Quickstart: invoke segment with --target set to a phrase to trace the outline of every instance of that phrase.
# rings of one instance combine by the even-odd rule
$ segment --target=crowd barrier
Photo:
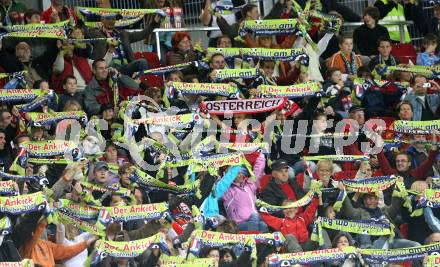
[[[192,0],[190,1],[182,0],[183,21],[182,26],[184,28],[172,28],[156,29],[156,40],[158,37],[160,32],[171,32],[184,31],[189,32],[193,40],[201,40],[202,44],[206,46],[208,42],[208,38],[205,31],[216,30],[216,28],[203,27],[199,20],[199,16],[203,8],[203,0]],[[364,9],[369,5],[374,4],[374,0],[340,0],[340,2],[353,10],[353,11],[361,16]],[[407,25],[412,37],[412,44],[416,47],[420,47],[421,41],[423,37],[419,32],[411,21],[399,23],[394,23],[391,25],[399,25],[400,32],[403,33],[403,26]],[[113,8],[141,8],[141,0],[110,0]],[[94,0],[65,0],[67,5],[72,7],[79,6],[92,7],[96,5]],[[152,52],[151,46],[147,45],[142,41],[132,44],[133,51],[144,52]],[[361,25],[362,23],[345,22],[343,29],[344,33],[349,34],[353,32],[355,28]],[[429,1],[420,1],[419,3],[422,5],[428,18],[432,16],[432,7]],[[266,0],[274,3],[278,0]],[[260,13],[264,14],[266,10],[262,9]],[[160,55],[160,47],[156,50]]]
[[[188,28],[183,28],[169,29],[159,28],[154,30],[156,40],[156,44],[159,44],[160,39],[160,33],[163,32],[188,32],[192,33],[199,32],[204,32],[208,31],[219,30],[219,28],[217,27],[186,27]],[[404,37],[403,39],[404,33],[404,26],[408,26],[413,25],[413,21],[406,21],[404,22],[384,22],[380,24],[383,25],[397,25],[399,26],[399,30],[401,34],[401,43],[404,43]],[[345,32],[352,31],[357,27],[363,24],[364,23],[359,22],[355,22],[357,23],[344,23],[343,30]],[[156,46],[156,48],[159,59],[161,59],[161,50],[160,46]]]

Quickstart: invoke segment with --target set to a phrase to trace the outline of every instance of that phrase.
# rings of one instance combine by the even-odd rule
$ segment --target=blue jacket
[[[234,166],[229,168],[225,175],[219,180],[215,183],[212,192],[208,196],[203,202],[200,209],[204,216],[209,218],[214,217],[219,215],[219,209],[218,200],[220,200],[223,195],[229,188],[236,178],[240,172],[242,167],[240,166]]]
[[[413,108],[413,120],[416,121],[420,121],[422,116],[422,105],[421,101],[416,95],[412,94],[408,94],[405,98],[405,100],[409,101],[411,104]],[[440,96],[437,92],[437,94],[426,94],[427,103],[433,114],[436,114],[436,112],[439,106],[440,102]]]
[[[419,53],[417,56],[417,61],[416,59],[417,65],[428,66],[432,66],[438,63],[440,60],[436,55],[430,56],[429,53],[423,52],[424,53]]]
[[[431,208],[430,207],[426,207],[425,209],[424,207],[424,214],[425,220],[429,227],[433,232],[439,232],[440,230],[440,220],[436,217],[435,216]]]

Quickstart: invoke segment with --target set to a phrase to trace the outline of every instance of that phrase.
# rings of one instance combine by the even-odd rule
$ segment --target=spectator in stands
[[[53,65],[52,84],[52,88],[58,93],[62,92],[62,83],[67,76],[74,76],[77,81],[77,91],[83,91],[88,83],[91,81],[93,76],[91,66],[90,67],[92,61],[89,58],[92,51],[92,47],[90,44],[78,43],[80,42],[71,43],[63,42],[58,40],[57,45],[60,50],[56,59]],[[79,28],[75,28],[70,35],[70,38],[80,40],[84,39],[83,31]],[[111,51],[108,51],[105,58],[108,63],[111,59]]]
[[[288,73],[287,76],[280,76],[279,72],[276,69],[276,61],[270,60],[261,60],[259,63],[262,74],[263,80],[263,84],[276,85],[288,85],[292,83],[292,81],[296,81],[298,78],[299,73],[299,69],[297,68],[291,68]],[[257,87],[257,83],[256,83],[252,86]]]
[[[433,34],[429,33],[424,36],[424,37],[422,41],[422,44],[424,51],[423,53],[419,53],[417,57],[417,65],[427,66],[431,66],[435,65],[439,63],[440,59],[436,54],[436,49],[438,45],[438,41],[437,37]]]
[[[72,18],[76,18],[75,17],[72,11],[65,5],[64,0],[51,0],[51,6],[41,14],[41,19],[46,23],[56,23],[62,21],[69,20],[72,16]]]
[[[391,76],[390,79],[394,80],[398,82],[405,83],[411,83],[412,79],[413,79],[413,75],[411,72],[403,71],[394,71]]]
[[[392,44],[391,40],[387,37],[379,37],[379,39],[377,39],[377,49],[380,53],[378,55],[372,58],[369,64],[369,69],[373,71],[376,67],[378,65],[395,66],[399,64],[400,63],[398,59],[391,55],[392,48]]]
[[[88,115],[97,115],[101,108],[101,106],[109,103],[113,103],[114,99],[114,89],[111,85],[112,76],[118,76],[119,97],[123,100],[132,95],[136,95],[140,93],[138,84],[129,77],[121,74],[116,70],[108,67],[104,59],[103,59],[93,61],[92,68],[94,76],[84,91],[85,98],[84,103],[85,109]]]
[[[26,70],[27,72],[24,76],[28,86],[33,85],[35,81],[43,79],[47,80],[50,74],[51,66],[55,58],[50,50],[50,46],[48,49],[43,55],[37,58],[31,58],[32,50],[30,45],[26,42],[21,42],[16,45],[15,50],[15,57],[11,57],[8,61],[3,63],[6,69],[10,68],[15,69],[17,65],[19,70]]]
[[[217,14],[213,15],[213,12],[216,12],[216,7],[223,8],[228,2],[231,3],[231,1],[215,1],[209,0],[205,0],[204,8],[201,13],[200,17],[199,17],[204,26],[213,27],[218,27],[217,20]],[[214,47],[218,40],[222,35],[222,31],[209,31],[207,34],[209,38],[209,47]],[[220,12],[222,18],[230,25],[236,23],[239,18],[239,14],[231,12],[230,14],[221,14],[224,12]],[[243,0],[239,0],[237,1],[232,1],[233,6],[241,6],[247,3]]]
[[[435,35],[439,41],[440,39],[440,5],[436,3],[433,8],[433,17],[428,20],[427,23],[426,28],[424,32],[421,32],[425,35],[427,33],[431,33]]]
[[[216,53],[211,56],[210,63],[210,72],[207,76],[206,73],[202,73],[201,77],[198,79],[202,82],[209,82],[209,83],[213,82],[217,82],[215,79],[216,74],[216,70],[223,69],[227,68],[226,63],[224,56],[222,54]]]
[[[348,117],[348,111],[352,105],[351,96],[350,98],[351,90],[351,81],[343,81],[341,71],[337,68],[329,68],[326,72],[326,79],[323,84],[323,90],[329,98],[328,105],[332,107],[335,112],[337,112],[344,118]]]
[[[377,44],[377,40],[382,37],[389,38],[389,34],[387,29],[383,26],[377,24],[379,19],[380,14],[377,7],[370,6],[365,9],[363,13],[363,18],[364,24],[355,29],[353,34],[354,42],[359,51],[361,55],[368,56],[370,57],[377,54],[376,46]]]
[[[223,35],[218,38],[215,46],[218,48],[228,48],[232,47],[232,43],[233,43],[230,37],[226,35]],[[242,67],[244,63],[242,59],[241,58],[231,57],[227,57],[229,58],[225,58],[226,63],[228,68],[234,69],[235,68],[242,68]]]
[[[228,218],[236,222],[239,229],[243,231],[258,231],[263,233],[268,231],[267,226],[259,215],[255,205],[257,189],[264,172],[265,164],[265,159],[264,154],[260,153],[254,165],[253,170],[256,177],[254,182],[249,176],[249,174],[245,167],[242,169],[229,188],[222,197]]]
[[[4,26],[9,25],[21,24],[23,21],[23,15],[27,10],[27,9],[26,5],[20,2],[18,2],[14,0],[1,0],[0,3],[0,16],[1,22]]]
[[[30,10],[27,10],[24,16],[25,20],[25,24],[34,24],[41,23],[41,18],[40,13],[36,10],[32,9],[28,9]]]
[[[141,59],[135,60],[131,46],[131,44],[142,40],[152,33],[155,28],[159,26],[161,18],[159,15],[155,15],[152,20],[145,24],[145,28],[141,31],[136,31],[130,32],[123,30],[118,30],[115,28],[116,18],[115,14],[109,14],[111,15],[101,17],[102,26],[98,28],[92,28],[86,29],[85,38],[113,38],[114,40],[109,42],[105,41],[97,42],[93,43],[93,52],[91,56],[93,60],[104,58],[109,49],[113,52],[113,59],[110,66],[116,68],[123,74],[132,77],[134,73],[144,70],[148,68],[148,64],[145,59]],[[121,41],[115,41],[119,39]]]
[[[0,129],[0,171],[5,172],[9,169],[13,161],[12,154],[12,149],[9,142],[7,144],[6,133],[3,129]]]
[[[411,85],[413,89],[405,98],[406,101],[410,102],[413,108],[413,120],[419,121],[422,120],[431,120],[436,119],[434,115],[440,105],[440,96],[438,92],[440,91],[440,86],[433,80],[428,81],[426,77],[422,75],[416,75],[413,79]],[[431,94],[427,94],[427,90],[432,87],[437,93]]]
[[[230,166],[226,171],[222,178],[215,183],[210,194],[205,199],[200,207],[200,211],[202,211],[206,217],[211,218],[215,217],[219,217],[219,207],[218,202],[226,192],[242,170],[242,166]]]
[[[232,41],[230,37],[226,35],[223,35],[218,38],[217,37],[216,47],[219,48],[231,48],[232,46]]]
[[[50,241],[41,239],[47,225],[47,218],[41,216],[41,212],[36,212],[22,220],[19,228],[21,232],[14,238],[14,242],[19,247],[19,251],[23,258],[32,259],[35,264],[40,266],[55,267],[55,261],[65,260],[77,255],[97,240],[95,237],[91,237],[84,241],[71,245],[67,245],[57,244]]]
[[[280,231],[284,236],[293,235],[302,248],[303,251],[309,251],[314,250],[319,248],[317,242],[310,240],[310,236],[308,230],[308,228],[313,222],[314,217],[318,207],[318,204],[322,206],[322,194],[318,196],[315,196],[310,205],[308,205],[305,209],[303,213],[298,213],[298,208],[294,208],[284,209],[283,212],[284,218],[279,218],[266,213],[261,212],[260,215],[263,219],[270,227],[276,231]],[[283,201],[283,206],[286,206],[295,202],[287,199]]]
[[[413,119],[413,108],[411,103],[407,101],[403,101],[399,103],[397,107],[398,112],[398,116],[400,120],[404,120],[409,121]]]
[[[358,70],[362,65],[360,57],[353,52],[353,38],[348,36],[342,36],[339,40],[339,45],[340,51],[334,54],[327,62],[327,67],[335,67],[341,70],[342,74],[346,74],[343,80],[349,79],[354,80]]]
[[[432,233],[430,236],[429,235],[426,239],[424,243],[426,245],[430,245],[440,243],[440,233],[438,232],[434,232],[436,233]]]
[[[379,162],[384,175],[398,175],[404,178],[404,184],[408,189],[414,181],[419,180],[423,180],[427,178],[426,172],[431,168],[435,158],[436,154],[437,147],[433,144],[429,153],[428,159],[416,168],[412,168],[411,157],[408,153],[402,152],[398,153],[395,158],[396,165],[396,169],[393,169],[390,165],[388,160],[385,156],[382,150],[378,155]],[[433,140],[432,143],[435,144],[437,140]]]
[[[365,194],[362,198],[362,203],[359,208],[354,208],[351,199],[347,198],[344,202],[342,207],[341,212],[342,217],[350,220],[371,219],[386,220],[392,223],[396,220],[396,216],[400,214],[401,208],[403,201],[399,198],[394,197],[391,205],[383,208],[379,208],[379,201],[378,197],[374,192],[369,194]],[[389,240],[389,236],[382,236],[373,242],[374,246],[378,248],[382,248],[385,243],[388,242],[390,248],[402,248],[406,247],[419,246],[420,244],[414,241],[403,239],[396,228],[397,232],[397,236],[393,240]]]
[[[271,167],[272,171],[271,177],[269,182],[263,189],[263,190],[259,196],[259,198],[269,204],[281,206],[284,200],[288,199],[292,200],[296,200],[300,199],[305,195],[304,191],[296,181],[294,177],[290,178],[289,175],[289,166],[286,160],[276,160],[272,163]]]
[[[73,76],[67,76],[64,78],[63,85],[63,93],[59,96],[58,105],[58,110],[60,111],[64,110],[65,106],[68,101],[74,101],[78,102],[81,107],[82,110],[84,110],[84,96],[83,92],[78,92],[77,83],[77,79]]]
[[[178,32],[173,35],[172,40],[173,49],[167,57],[167,65],[173,65],[190,62],[197,60],[199,56],[193,47],[190,35],[185,32]],[[185,82],[197,77],[195,74],[197,72],[194,68],[187,68],[181,71],[183,72]]]
[[[425,23],[425,17],[422,11],[421,5],[416,0],[413,4],[411,1],[399,0],[377,0],[374,4],[380,11],[380,19],[384,22],[391,22],[404,23],[411,20],[414,21],[414,25],[419,28],[423,32]],[[391,40],[395,42],[400,42],[401,38],[399,29],[399,25],[390,25],[386,27],[388,30]],[[406,25],[404,25],[404,34],[403,39],[405,43],[410,43],[411,39]]]
[[[227,22],[224,18],[217,14],[216,13],[217,19],[217,23],[220,29],[223,34],[229,36],[233,40],[238,34],[239,28],[241,22],[237,22],[232,24],[232,25]],[[257,6],[253,4],[248,4],[243,7],[241,11],[242,15],[242,20],[256,20],[260,19],[260,14]],[[280,18],[284,8],[286,0],[279,0],[273,7],[269,14],[264,17],[264,19],[275,19]]]

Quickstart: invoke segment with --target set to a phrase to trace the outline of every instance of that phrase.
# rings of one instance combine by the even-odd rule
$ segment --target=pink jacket
[[[255,205],[256,199],[256,192],[261,178],[264,174],[265,163],[265,159],[264,155],[260,153],[253,167],[253,171],[256,177],[256,182],[255,182],[248,178],[241,184],[233,183],[226,193],[222,197],[227,215],[228,218],[235,221],[237,223],[242,223],[248,220],[252,214],[257,212]]]

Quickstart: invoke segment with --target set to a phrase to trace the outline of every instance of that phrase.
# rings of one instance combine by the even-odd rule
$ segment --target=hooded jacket
[[[252,214],[257,212],[255,205],[256,199],[256,192],[265,167],[265,159],[263,154],[260,154],[255,162],[253,170],[256,177],[256,181],[253,181],[247,177],[241,184],[233,183],[223,196],[224,204],[226,212],[228,218],[234,220],[237,224],[247,221]]]

